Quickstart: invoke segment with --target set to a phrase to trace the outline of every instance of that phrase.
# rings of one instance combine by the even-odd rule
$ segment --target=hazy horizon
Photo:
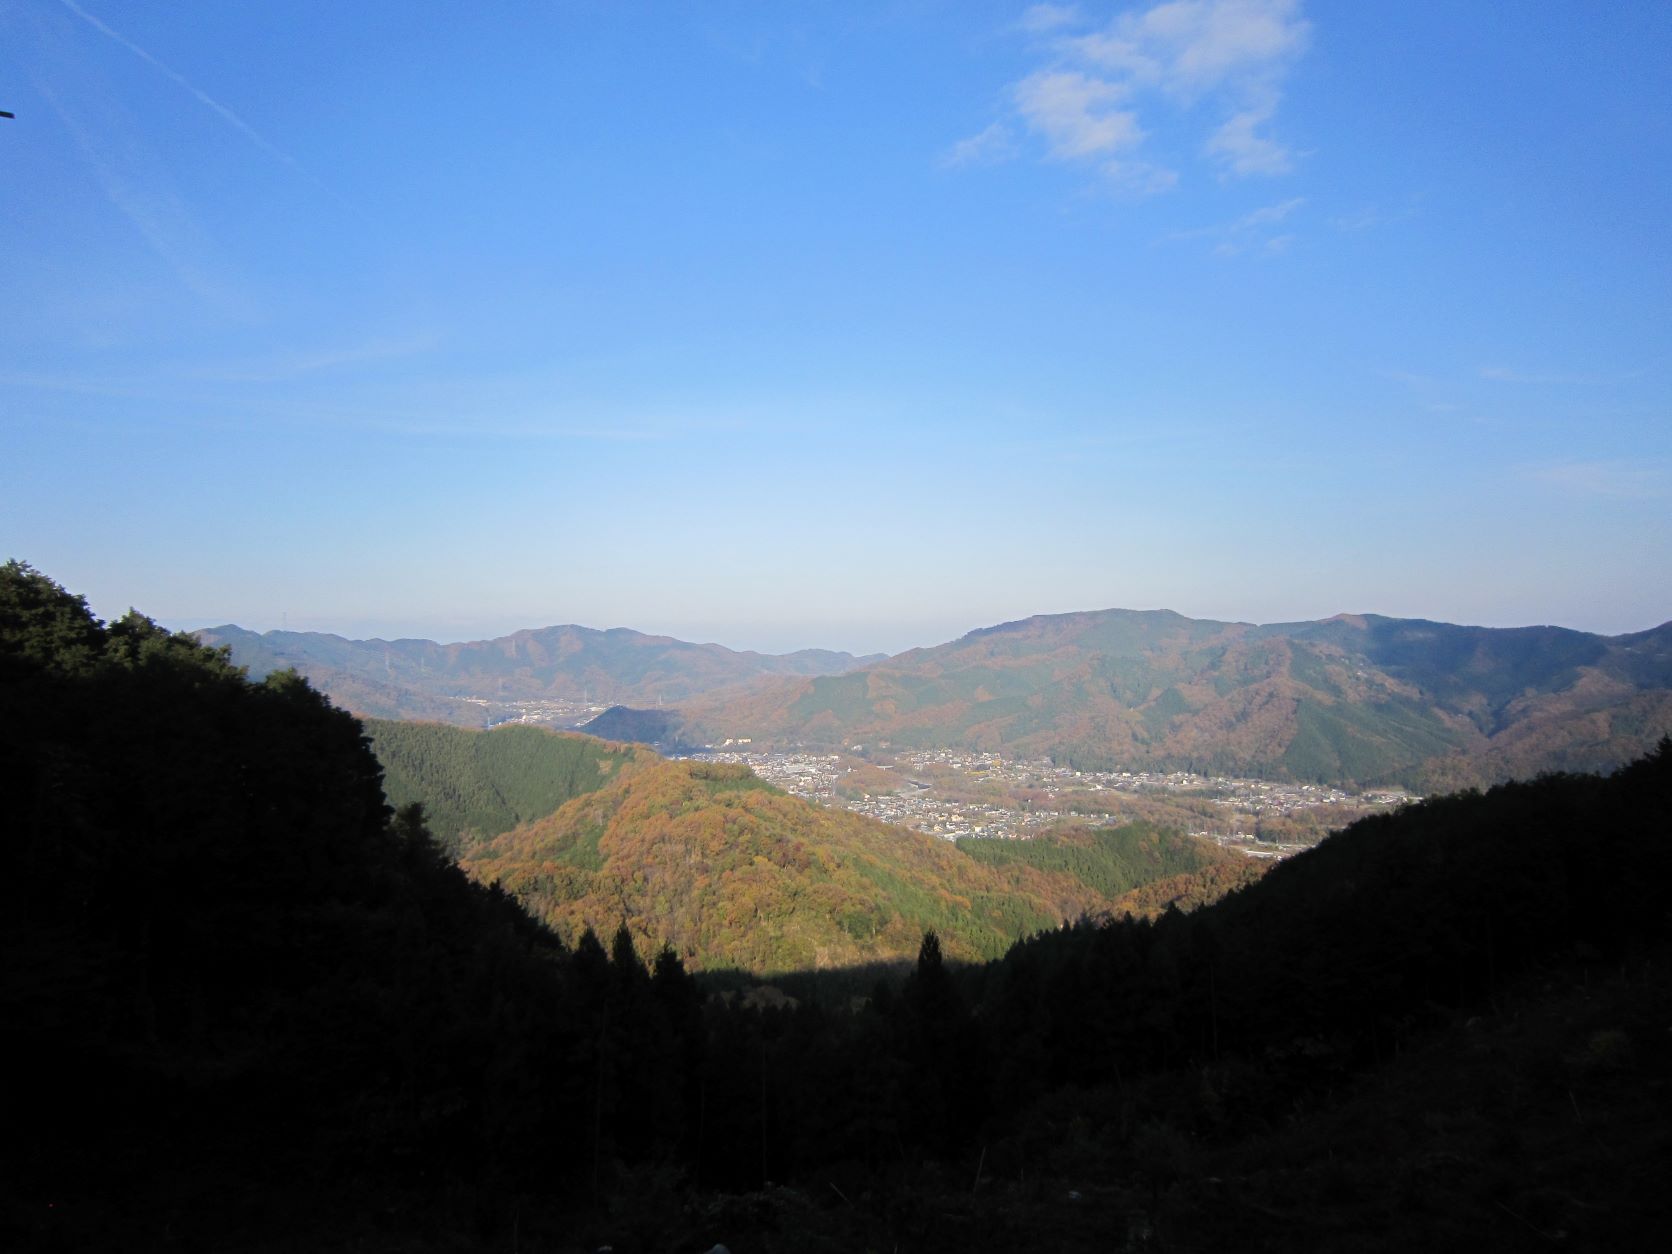
[[[114,615],[133,605],[167,623],[474,639],[552,623],[619,626],[777,653],[807,647],[893,653],[1034,613],[1163,605],[1189,616],[1270,623],[1350,610],[1496,626],[1552,623],[1616,635],[1672,619],[1672,234],[1672,5],[1498,9],[1438,3],[1329,7],[1292,0],[1058,4],[886,0],[782,6],[539,5],[477,10],[425,0],[279,9],[202,3],[121,8],[94,0],[21,0],[0,13],[0,155],[14,211],[0,254],[14,315],[0,349],[0,545]]]
[[[959,626],[949,625],[937,635],[931,627],[913,636],[900,626],[881,624],[868,629],[854,628],[856,640],[882,642],[910,639],[911,643],[860,645],[821,642],[835,633],[811,626],[804,635],[789,629],[766,629],[749,624],[649,627],[628,623],[593,623],[558,620],[513,623],[485,620],[475,629],[462,626],[446,627],[444,619],[439,630],[403,629],[397,624],[370,619],[344,626],[302,625],[285,617],[271,626],[255,626],[229,619],[158,619],[170,629],[192,631],[230,625],[261,633],[280,631],[334,635],[353,640],[427,640],[441,644],[465,643],[503,638],[521,631],[573,625],[598,630],[625,628],[653,636],[665,636],[695,644],[718,644],[733,650],[776,655],[817,648],[863,656],[880,653],[891,656],[919,648],[927,648],[957,640],[972,631],[1042,615],[1096,612],[1103,610],[1172,610],[1164,606],[1140,607],[1102,606],[1011,615]],[[1452,622],[1423,614],[1384,614],[1376,610],[1340,610],[1329,613],[1264,618],[1215,614],[1184,614],[1187,618],[1262,626],[1288,622],[1318,621],[1338,615],[1380,614],[1384,617]],[[1566,627],[1605,636],[1628,635],[1663,625],[1659,622],[1607,631],[1550,622],[1459,623],[1464,626],[1507,628],[1546,626]]]

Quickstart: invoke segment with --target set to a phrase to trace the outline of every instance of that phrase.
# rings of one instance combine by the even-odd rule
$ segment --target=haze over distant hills
[[[1612,638],[1558,627],[1487,628],[1369,615],[1263,625],[1191,619],[1172,612],[1111,610],[1034,617],[972,631],[955,641],[882,659],[814,649],[774,657],[617,629],[557,626],[479,642],[355,641],[317,633],[251,632],[230,625],[196,633],[205,643],[230,645],[233,660],[258,676],[292,665],[339,703],[361,714],[479,725],[491,720],[486,702],[565,701],[618,705],[587,728],[611,739],[701,745],[748,737],[756,748],[835,747],[859,743],[892,749],[958,747],[1053,759],[1086,768],[1181,769],[1317,782],[1395,783],[1425,789],[1466,786],[1551,770],[1605,770],[1642,753],[1672,728],[1672,624]]]
[[[909,652],[844,673],[775,681],[744,693],[711,693],[659,712],[663,735],[701,744],[749,736],[756,748],[863,744],[894,748],[962,747],[1057,759],[1086,768],[1179,769],[1318,782],[1395,782],[1422,788],[1462,786],[1552,769],[1589,770],[1611,767],[1642,753],[1672,727],[1672,625],[1610,638],[1556,627],[1495,629],[1368,615],[1262,626],[1191,619],[1169,611],[1108,610],[1036,617],[977,630],[949,644]],[[632,716],[614,711],[592,729],[615,737],[632,733]]]
[[[488,721],[484,707],[463,699],[498,701],[562,700],[657,704],[775,676],[812,676],[837,673],[880,657],[857,658],[847,653],[810,649],[784,655],[734,651],[717,644],[698,644],[621,628],[601,630],[570,624],[527,630],[491,640],[444,644],[422,639],[352,640],[331,634],[272,631],[258,634],[231,624],[195,632],[202,643],[230,646],[233,661],[258,679],[276,670],[294,668],[340,704],[357,713],[379,717],[431,719],[472,726]]]

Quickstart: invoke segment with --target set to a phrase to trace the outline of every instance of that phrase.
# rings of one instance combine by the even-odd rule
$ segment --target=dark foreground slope
[[[573,956],[501,893],[474,885],[443,857],[412,811],[393,819],[359,725],[286,671],[252,685],[219,654],[133,613],[105,627],[75,598],[26,566],[0,569],[0,1045],[11,1078],[0,1089],[0,1249],[473,1248],[515,1224],[516,1197],[535,1183],[552,1215],[590,1194],[582,1170],[617,1142],[596,1130],[601,1049],[615,1049],[624,1067],[644,1060],[597,1026],[613,967],[596,942]],[[691,1012],[693,994],[676,963],[659,965],[654,992],[643,967],[625,956],[618,969],[643,979],[635,1041],[670,1039],[642,1026]],[[665,1119],[634,1114],[633,1148],[669,1135]]]
[[[1663,889],[1672,870],[1672,742],[1613,778],[1555,777],[1439,800],[1354,826],[1217,905],[1148,922],[1129,920],[1043,932],[992,964],[954,973],[928,945],[905,989],[852,1017],[814,1010],[732,1025],[738,1053],[760,1050],[773,1135],[763,1173],[804,1187],[760,1194],[740,1219],[758,1248],[790,1250],[811,1231],[829,1233],[828,1248],[1148,1250],[1522,1250],[1550,1243],[1585,1251],[1661,1248],[1672,1234],[1672,1205],[1662,1185],[1672,1161],[1672,1057],[1665,1040],[1672,999],[1672,923]],[[859,1205],[828,1197],[830,1177]]]

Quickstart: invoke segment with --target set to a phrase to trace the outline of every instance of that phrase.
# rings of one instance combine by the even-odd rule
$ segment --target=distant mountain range
[[[477,727],[491,719],[480,702],[555,700],[637,704],[680,701],[715,689],[745,685],[768,677],[832,675],[881,658],[813,649],[782,655],[735,651],[716,644],[699,644],[619,628],[600,630],[569,624],[523,631],[492,640],[447,644],[421,639],[353,640],[330,634],[271,631],[259,634],[231,624],[195,632],[201,643],[231,648],[232,660],[258,679],[273,671],[294,668],[346,709],[374,717],[435,720]]]
[[[1261,626],[1186,618],[1173,612],[1109,610],[1029,618],[971,632],[953,643],[912,651],[839,674],[776,680],[744,693],[709,693],[657,714],[661,740],[703,744],[748,737],[755,748],[869,746],[894,749],[956,747],[1052,758],[1088,769],[1179,769],[1316,782],[1396,783],[1423,789],[1468,786],[1547,770],[1604,770],[1639,755],[1672,729],[1672,624],[1611,638],[1555,627],[1496,629],[1366,615]],[[632,711],[611,711],[594,730],[619,737],[637,727]]]
[[[1612,638],[1555,627],[1497,629],[1367,615],[1268,625],[1195,620],[1167,611],[1109,610],[1037,617],[972,631],[959,640],[886,658],[810,649],[777,657],[617,629],[555,626],[480,642],[356,641],[316,633],[252,632],[230,625],[196,633],[205,644],[226,645],[255,678],[292,666],[341,705],[363,715],[479,726],[494,719],[490,703],[549,700],[615,705],[586,729],[609,739],[697,746],[747,738],[755,748],[967,748],[1050,758],[1086,768],[1181,769],[1326,783],[1392,783],[1427,790],[1479,785],[1547,770],[1605,770],[1639,755],[1672,729],[1672,624]]]

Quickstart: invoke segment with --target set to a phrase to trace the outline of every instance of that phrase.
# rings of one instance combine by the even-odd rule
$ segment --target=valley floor
[[[767,752],[722,748],[690,756],[746,765],[761,778],[796,796],[944,838],[1026,839],[1063,824],[1133,820],[1167,821],[1190,834],[1260,858],[1284,857],[1314,843],[1331,829],[1417,799],[1397,788],[1356,793],[1330,787],[1261,780],[1203,776],[1187,772],[1082,771],[1044,761],[1019,761],[996,754],[954,750],[933,750],[896,754],[876,751],[863,757],[831,752]]]

